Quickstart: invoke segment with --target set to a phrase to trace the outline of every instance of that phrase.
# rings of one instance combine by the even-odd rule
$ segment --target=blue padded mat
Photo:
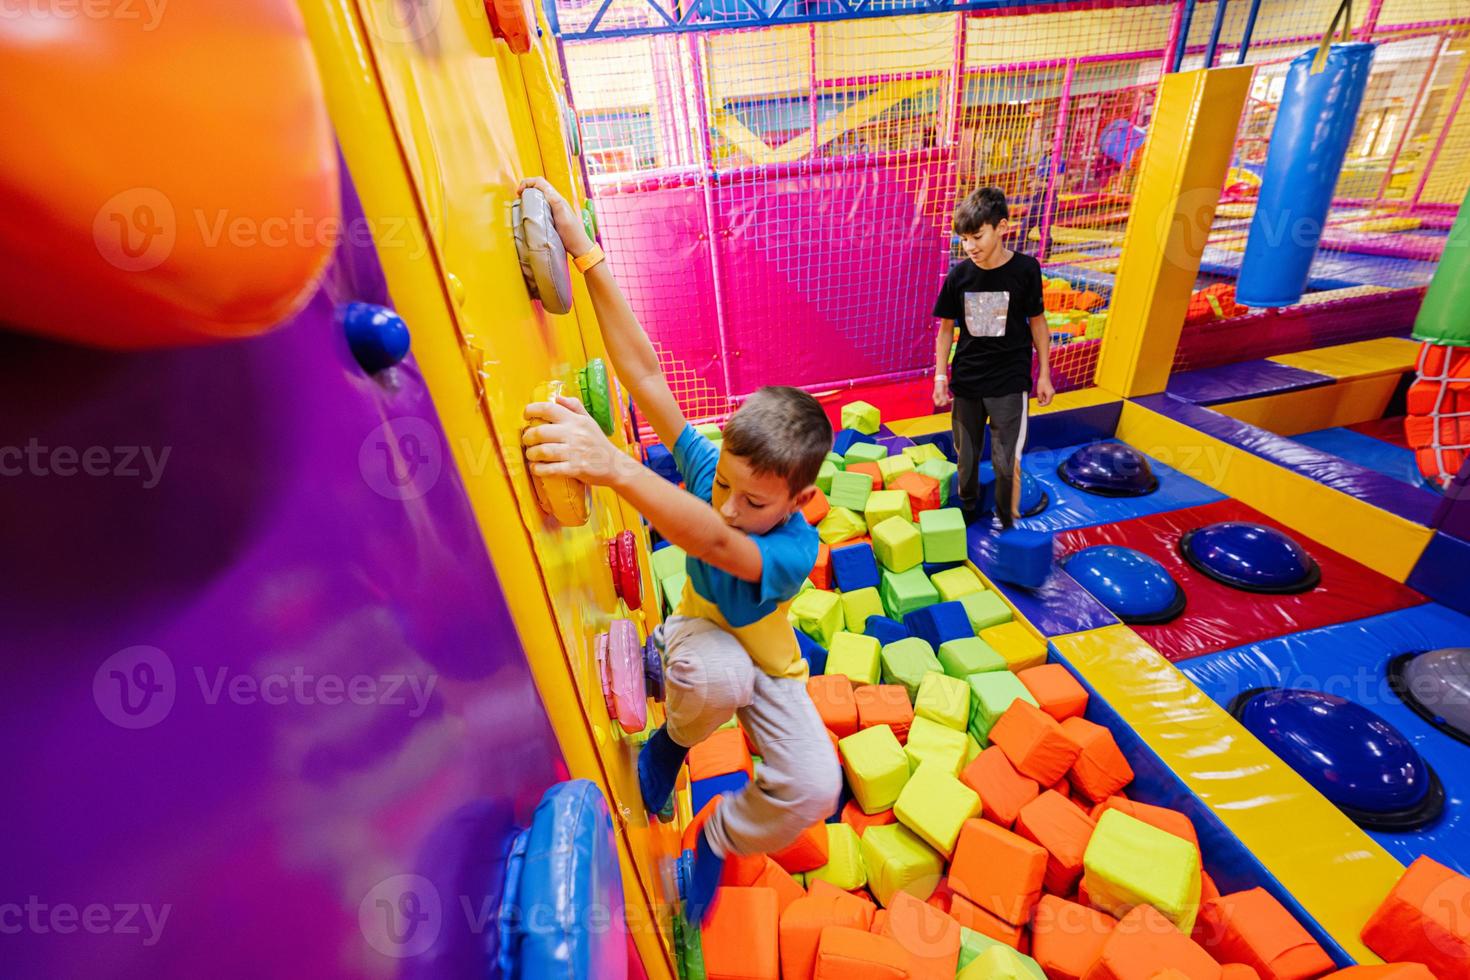
[[[1413,451],[1347,428],[1336,427],[1290,436],[1292,440],[1323,452],[1337,456],[1415,487],[1424,487],[1425,485],[1415,460]]]
[[[1328,290],[1363,285],[1406,287],[1428,285],[1437,263],[1408,259],[1340,253],[1322,250],[1313,259],[1306,288],[1313,290]],[[1201,273],[1231,279],[1238,276],[1244,253],[1208,245],[1203,251],[1199,267]]]
[[[1462,873],[1470,873],[1470,747],[1430,726],[1393,694],[1383,673],[1386,663],[1399,653],[1470,644],[1470,618],[1432,602],[1346,623],[1296,633],[1188,660],[1177,666],[1215,701],[1225,707],[1237,694],[1254,687],[1271,686],[1308,688],[1346,697],[1376,712],[1411,740],[1445,785],[1446,801],[1442,817],[1424,830],[1370,834],[1405,865],[1424,853]]]
[[[1168,380],[1166,393],[1193,403],[1205,406],[1334,384],[1335,378],[1266,360],[1259,359],[1172,374]]]
[[[1110,498],[1090,494],[1067,485],[1056,473],[1057,466],[1084,443],[1054,449],[1042,449],[1023,454],[1023,469],[1042,484],[1051,501],[1047,508],[1035,516],[1018,520],[1018,527],[1051,532],[1116,522],[1172,510],[1188,508],[1225,499],[1224,494],[1150,457],[1150,463],[1160,487],[1152,494],[1134,498]],[[1055,567],[1042,587],[1034,591],[999,582],[995,583],[1005,595],[1046,637],[1117,623],[1116,618],[1061,569]],[[970,559],[993,581],[996,528],[983,522],[969,529]],[[980,466],[981,481],[993,480],[993,469],[988,461]]]

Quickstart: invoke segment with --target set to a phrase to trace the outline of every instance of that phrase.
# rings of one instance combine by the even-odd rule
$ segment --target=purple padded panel
[[[1467,460],[1444,494],[1434,517],[1433,526],[1443,533],[1465,541],[1470,541],[1470,460]]]
[[[1409,486],[1393,478],[1203,407],[1182,400],[1170,394],[1157,394],[1134,399],[1136,403],[1309,478],[1416,523],[1429,527],[1440,501],[1438,496],[1426,490]]]
[[[1470,615],[1470,591],[1465,584],[1465,571],[1470,565],[1470,542],[1440,532],[1434,535],[1405,583],[1435,600],[1460,612]]]
[[[1194,404],[1209,405],[1334,384],[1335,378],[1266,360],[1251,360],[1174,374],[1168,380],[1167,393]]]
[[[350,354],[333,311],[344,300],[388,301],[368,236],[348,234],[322,288],[290,323],[263,338],[184,350],[114,354],[0,334],[0,446],[36,444],[42,464],[0,481],[0,513],[7,515],[0,584],[8,700],[0,718],[9,805],[0,810],[0,878],[9,897],[38,896],[40,928],[5,937],[1,974],[127,980],[486,976],[507,847],[548,786],[567,774],[427,389],[412,359],[374,378],[364,375]],[[111,928],[54,930],[51,916],[64,908],[104,918]],[[58,452],[87,449],[106,475],[82,475]],[[343,190],[346,228],[364,227],[349,186]]]

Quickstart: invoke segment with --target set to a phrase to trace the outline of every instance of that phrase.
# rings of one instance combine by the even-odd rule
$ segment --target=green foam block
[[[861,633],[865,630],[868,617],[874,615],[886,615],[879,591],[876,587],[867,587],[849,592],[841,593],[841,601],[843,606],[846,629],[853,633]]]
[[[864,511],[868,500],[872,492],[871,478],[865,474],[842,471],[834,474],[831,480],[831,488],[828,494],[830,504],[835,507],[842,507],[859,512]]]
[[[846,891],[850,891],[864,886],[867,881],[866,866],[862,860],[860,837],[848,823],[840,822],[825,824],[828,841],[828,860],[826,864],[807,873],[808,882],[815,880],[824,880]]]
[[[956,776],[962,771],[969,744],[965,734],[925,717],[915,717],[911,723],[909,733],[904,748],[908,758],[911,772],[916,772],[921,765],[932,766]]]
[[[947,859],[951,858],[963,823],[981,813],[981,801],[979,795],[948,772],[935,765],[926,763],[913,772],[894,805],[894,813],[896,818]]]
[[[973,570],[966,565],[937,572],[932,578],[933,584],[941,597],[941,601],[957,601],[965,595],[986,591],[985,586]]]
[[[919,637],[908,637],[883,646],[881,651],[882,679],[885,684],[902,684],[906,689],[910,703],[914,702],[919,687],[925,675],[931,671],[942,673],[942,669],[929,643]]]
[[[650,566],[654,578],[664,580],[676,574],[686,574],[687,562],[687,554],[684,549],[672,544],[652,552],[650,559]]]
[[[1103,812],[1084,852],[1084,884],[1091,904],[1118,917],[1139,904],[1152,905],[1186,935],[1190,935],[1197,915],[1201,889],[1200,851],[1194,844],[1115,809]]]
[[[913,446],[906,447],[902,450],[903,454],[912,460],[916,467],[921,467],[925,462],[948,461],[941,450],[934,443],[921,443]]]
[[[883,446],[872,443],[859,442],[853,444],[844,455],[844,460],[847,465],[864,462],[877,462],[887,457],[887,451]]]
[[[977,634],[983,629],[1011,621],[1013,617],[1013,613],[1000,596],[992,591],[987,590],[983,592],[971,593],[960,596],[959,600],[964,607],[974,630]]]
[[[968,726],[970,690],[968,684],[964,679],[930,671],[922,677],[914,702],[915,716],[932,720],[959,732],[965,732]]]
[[[688,580],[688,576],[681,573],[660,581],[660,589],[663,595],[665,605],[669,611],[677,608]]]
[[[969,732],[983,746],[988,744],[988,734],[995,723],[1017,697],[1034,705],[1038,703],[1014,673],[1007,670],[972,674],[967,679],[971,689],[971,714]]]
[[[820,467],[816,480],[817,487],[830,497],[833,476],[839,472],[838,468],[829,460],[824,460]]]
[[[888,519],[897,517],[912,522],[911,499],[907,493],[901,490],[881,490],[870,492],[863,510],[869,527],[874,527]]]
[[[826,457],[826,462],[831,462],[837,470],[844,470],[846,463],[844,457],[834,452],[829,452]]]
[[[947,641],[940,646],[937,656],[945,673],[954,678],[965,679],[971,674],[1009,669],[1005,658],[978,637],[965,637]]]
[[[866,814],[875,814],[892,807],[910,776],[908,758],[889,725],[884,724],[871,727],[840,739],[838,745],[844,771],[854,798]]]
[[[1005,944],[962,926],[961,931],[961,947],[956,980],[1046,980],[1046,975],[1035,959],[1019,952]]]
[[[877,407],[865,401],[858,400],[844,405],[840,412],[841,428],[852,429],[867,435],[876,435],[881,425],[881,413]]]
[[[910,829],[899,823],[869,827],[861,837],[861,846],[870,889],[880,905],[887,906],[900,891],[909,893],[921,901],[928,901],[943,875],[945,859]]]
[[[938,481],[940,489],[940,499],[941,507],[947,506],[949,499],[949,493],[951,480],[957,471],[957,466],[942,456],[938,459],[930,459],[918,464],[917,471]]]
[[[792,602],[788,610],[788,618],[795,627],[825,647],[830,646],[833,638],[842,628],[844,620],[840,599],[835,593],[814,589],[799,594]]]
[[[718,443],[722,440],[722,432],[719,426],[713,423],[708,423],[695,426],[696,431],[705,438]]]
[[[912,523],[900,517],[891,517],[872,527],[871,532],[873,547],[876,557],[883,567],[896,572],[905,571],[923,563],[926,559],[923,538]]]
[[[883,571],[880,589],[884,604],[890,617],[901,622],[905,614],[940,601],[938,593],[920,566],[901,572]]]
[[[821,541],[830,545],[835,545],[860,536],[866,532],[867,524],[862,514],[844,507],[834,506],[818,525],[818,533]]]
[[[831,640],[825,670],[826,675],[842,675],[848,677],[854,685],[877,684],[881,673],[880,644],[876,638],[849,631],[838,631]]]
[[[927,563],[965,561],[968,553],[965,525],[963,515],[957,508],[940,508],[920,512],[918,525],[921,536],[923,561]],[[945,573],[941,572],[936,574],[935,579]]]

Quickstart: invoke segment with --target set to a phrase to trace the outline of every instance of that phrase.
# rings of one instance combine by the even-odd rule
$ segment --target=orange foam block
[[[777,894],[778,913],[782,913],[795,901],[805,897],[807,891],[788,872],[767,855],[762,873],[754,880],[751,887],[760,887],[769,888]]]
[[[1113,795],[1093,807],[1090,814],[1095,823],[1106,810],[1117,810],[1164,831],[1180,837],[1199,847],[1197,833],[1189,817],[1176,810],[1130,800],[1120,795]]]
[[[1068,774],[1070,784],[1089,800],[1102,801],[1127,786],[1134,779],[1134,772],[1108,729],[1080,717],[1071,717],[1060,723],[1061,730],[1081,749]]]
[[[851,680],[843,674],[813,676],[807,682],[807,691],[817,709],[819,716],[828,730],[840,738],[853,734],[859,730],[859,715]]]
[[[1470,879],[1425,856],[1421,856],[1412,863],[1365,925],[1360,937],[1367,946],[1385,960],[1423,963],[1441,980],[1467,980],[1470,976]]]
[[[769,888],[747,887],[720,887],[717,892],[713,907],[701,930],[701,944],[706,974],[709,980],[780,980],[779,935],[779,912],[777,893]]]
[[[1104,945],[1118,923],[1106,913],[1051,895],[1041,897],[1032,923],[1033,955],[1049,980],[1080,980],[1100,956]]]
[[[1417,963],[1392,963],[1372,966],[1354,966],[1326,975],[1325,980],[1434,980],[1434,976],[1425,965]]]
[[[980,752],[961,773],[960,780],[980,795],[982,804],[982,817],[1009,829],[1013,826],[1020,809],[1039,795],[1040,787],[1036,781],[1018,773],[1001,748],[993,745]]]
[[[896,816],[891,808],[883,810],[871,815],[865,813],[855,800],[849,800],[844,806],[841,812],[840,819],[851,827],[859,837],[871,826],[890,824],[896,822]]]
[[[754,778],[754,768],[752,758],[743,732],[739,727],[718,730],[690,750],[687,759],[691,779],[696,781],[710,777],[726,775],[743,770],[749,777]]]
[[[891,727],[900,744],[905,744],[914,718],[914,710],[906,689],[902,684],[860,685],[854,689],[859,728],[863,729],[885,724]]]
[[[826,542],[820,542],[818,549],[818,556],[812,572],[809,577],[816,588],[832,591],[833,583],[831,565],[831,548]]]
[[[824,929],[821,934],[818,947],[814,980],[906,980],[910,977],[907,955],[894,939],[868,931],[833,926]]]
[[[1059,722],[1071,717],[1081,717],[1085,711],[1088,701],[1088,693],[1066,667],[1054,662],[1018,671],[1017,677],[1032,695],[1042,710]]]
[[[803,830],[796,840],[782,849],[770,855],[773,860],[788,872],[799,873],[821,867],[827,863],[829,854],[828,839],[825,822],[815,824]]]
[[[1331,970],[1334,965],[1330,957],[1283,905],[1261,887],[1222,896],[1202,905],[1192,933],[1193,937],[1219,961],[1245,964],[1253,968],[1263,980],[1306,980]]]
[[[1222,980],[1223,969],[1202,947],[1180,932],[1174,924],[1151,906],[1141,904],[1128,913],[1108,937],[1098,958],[1083,976],[1083,980],[1153,980],[1168,971],[1175,971],[1182,980]]]
[[[1060,895],[1068,894],[1081,876],[1083,868],[1083,856],[1096,824],[1088,815],[1055,791],[1046,791],[1020,810],[1015,825],[1015,833],[1047,849],[1048,857],[1044,886],[1047,891]]]
[[[1222,980],[1260,980],[1260,975],[1251,967],[1243,964],[1233,963],[1222,964]]]
[[[830,503],[825,493],[819,488],[813,488],[813,495],[806,505],[801,508],[801,512],[809,524],[813,526],[820,524],[830,511]]]
[[[907,472],[895,477],[889,488],[905,492],[910,498],[911,511],[916,522],[921,511],[939,509],[941,495],[939,481],[929,476],[916,472]]]
[[[821,933],[827,928],[838,927],[866,930],[871,927],[875,906],[824,882],[817,882],[826,889],[814,887],[811,894],[792,903],[781,915],[779,932],[781,972],[784,980],[810,980],[814,973]]]
[[[1029,953],[1030,943],[1025,926],[1011,924],[977,905],[961,895],[955,894],[951,899],[949,915],[963,927],[1005,944],[1022,953]]]
[[[846,472],[853,473],[863,473],[869,475],[873,482],[872,489],[876,491],[884,489],[882,473],[877,463],[862,462],[846,466]]]
[[[1065,776],[1078,758],[1081,749],[1063,730],[1057,721],[1027,701],[1016,699],[999,718],[989,733],[989,741],[1002,749],[1019,774],[1038,780],[1040,784],[1050,786]]]
[[[989,821],[972,819],[965,822],[959,835],[949,873],[949,882],[954,891],[1010,924],[1025,925],[1040,898],[1049,856],[1043,847]]]
[[[887,908],[881,933],[896,941],[908,958],[908,976],[914,980],[953,980],[956,974],[961,942],[960,924],[944,912],[906,893],[901,892],[896,895]]]

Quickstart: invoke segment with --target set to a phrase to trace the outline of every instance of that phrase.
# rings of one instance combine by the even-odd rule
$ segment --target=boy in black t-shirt
[[[968,258],[949,272],[933,308],[941,323],[936,339],[935,406],[942,408],[952,403],[952,425],[958,461],[958,493],[968,521],[974,521],[979,505],[978,465],[987,419],[990,428],[992,460],[996,479],[996,512],[1003,527],[1010,528],[1017,514],[1020,459],[1025,443],[1033,345],[1038,355],[1037,401],[1044,408],[1054,395],[1049,366],[1050,331],[1044,316],[1041,269],[1037,259],[1006,248],[1003,239],[1008,229],[1008,208],[1002,190],[989,187],[975,190],[956,206],[952,222]],[[950,378],[947,363],[957,323],[961,329]]]

